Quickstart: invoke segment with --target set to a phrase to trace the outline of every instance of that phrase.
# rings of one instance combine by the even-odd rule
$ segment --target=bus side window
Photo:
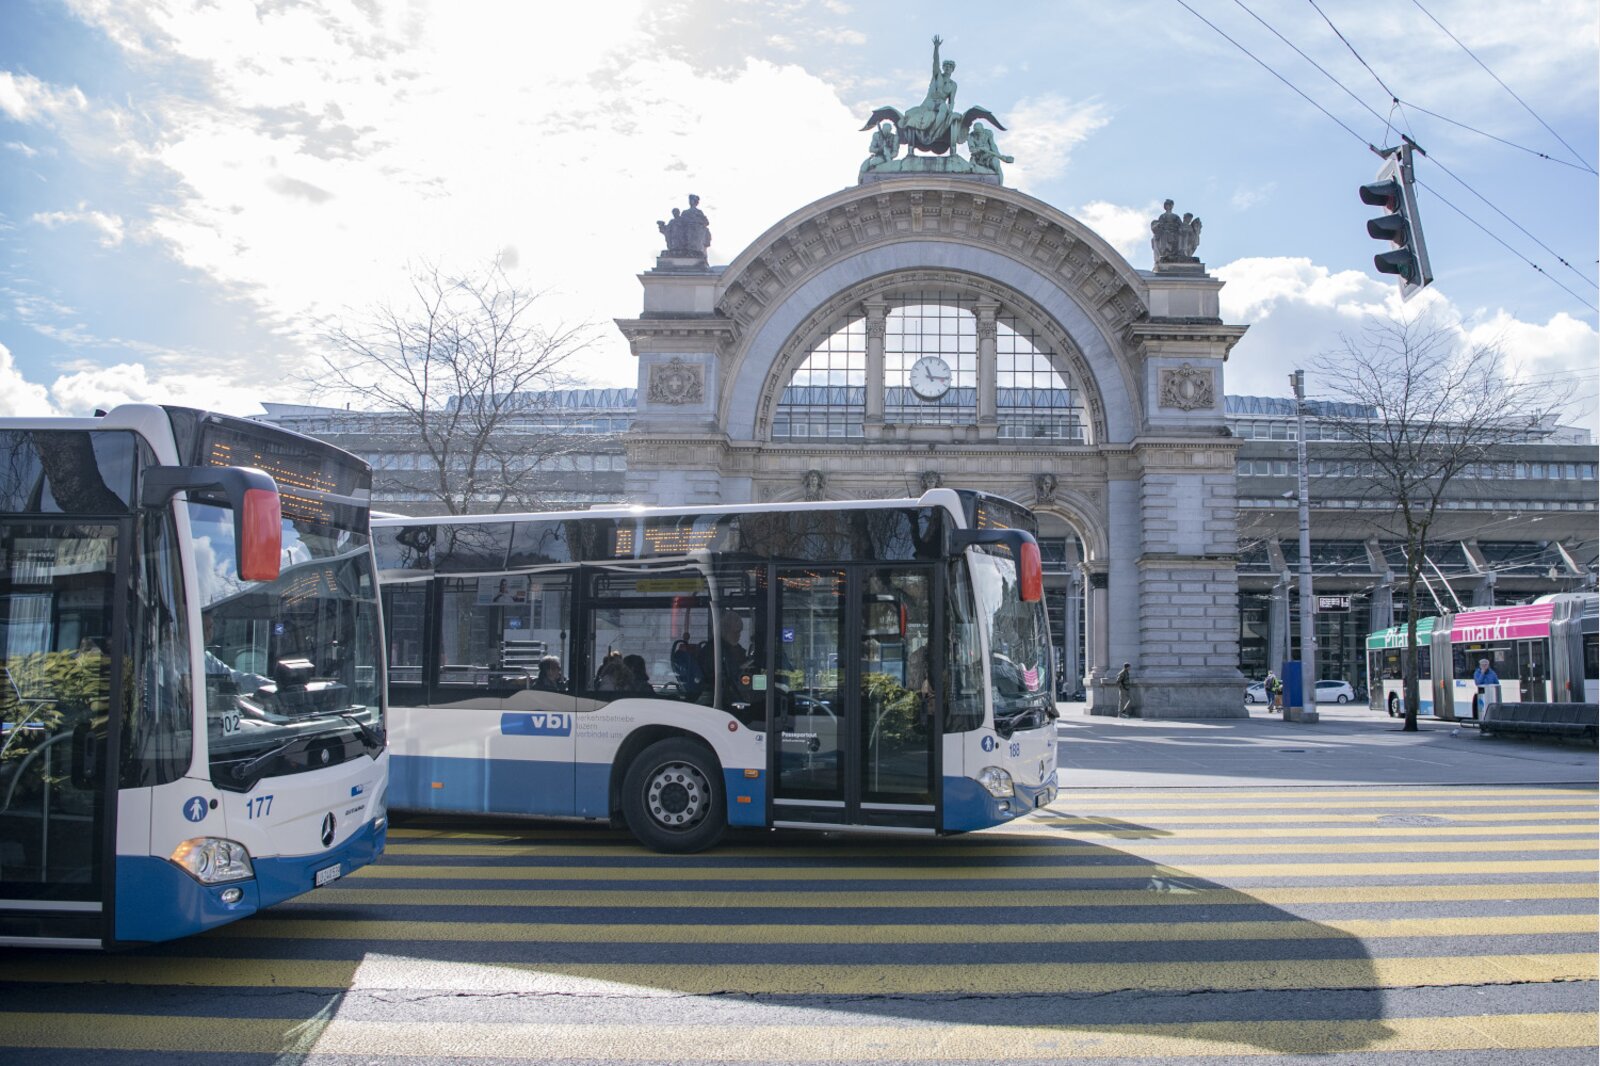
[[[711,642],[711,610],[705,580],[697,571],[603,572],[590,576],[588,611],[583,626],[589,652],[589,676],[574,679],[575,686],[591,697],[606,700],[638,697],[710,703],[711,673],[702,666],[703,650]]]

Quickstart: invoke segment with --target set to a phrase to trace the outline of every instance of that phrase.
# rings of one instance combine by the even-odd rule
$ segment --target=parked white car
[[[1245,700],[1246,704],[1263,703],[1268,702],[1264,682],[1258,682],[1247,687],[1245,694]]]
[[[1354,690],[1349,683],[1338,680],[1321,680],[1316,683],[1315,694],[1317,703],[1333,702],[1341,705],[1352,702],[1355,698]]]

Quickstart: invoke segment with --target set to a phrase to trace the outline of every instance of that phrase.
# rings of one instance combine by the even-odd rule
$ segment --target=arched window
[[[880,374],[874,372],[873,336],[866,315],[851,316],[814,346],[783,391],[773,416],[773,440],[862,440],[869,409],[881,408],[884,424],[970,426],[978,422],[986,389],[992,396],[998,438],[1033,439],[1082,444],[1086,439],[1081,394],[1075,383],[1052,366],[1049,340],[1004,307],[995,317],[994,363],[984,381],[978,298],[948,289],[895,292],[884,299]]]

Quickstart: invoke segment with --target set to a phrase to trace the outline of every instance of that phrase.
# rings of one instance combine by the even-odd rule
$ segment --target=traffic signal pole
[[[1301,705],[1284,707],[1283,717],[1287,721],[1317,722],[1319,718],[1316,702],[1317,661],[1316,646],[1316,604],[1313,592],[1309,521],[1309,497],[1305,413],[1304,371],[1296,370],[1289,376],[1295,399],[1297,430],[1297,486],[1298,500],[1300,636]]]

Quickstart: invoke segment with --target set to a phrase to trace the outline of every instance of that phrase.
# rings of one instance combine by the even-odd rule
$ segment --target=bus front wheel
[[[654,850],[667,853],[693,853],[709,848],[719,841],[726,828],[725,802],[716,760],[706,747],[685,738],[670,738],[650,745],[633,760],[625,774],[623,789],[623,813],[629,829],[639,841]]]

